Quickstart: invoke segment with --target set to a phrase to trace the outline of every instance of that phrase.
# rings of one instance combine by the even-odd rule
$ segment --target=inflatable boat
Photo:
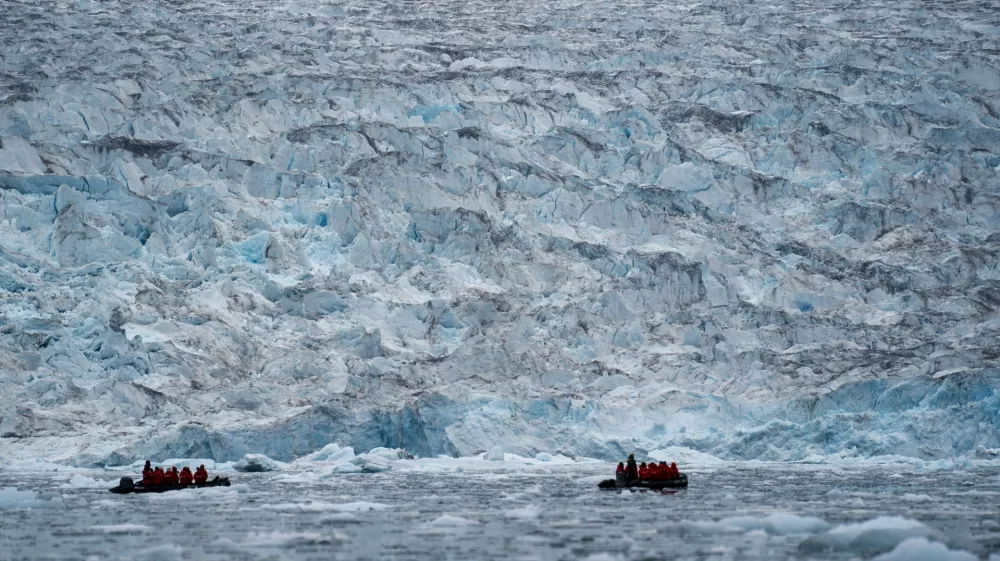
[[[222,487],[226,487],[230,486],[230,482],[228,478],[223,478],[217,477],[211,481],[203,483],[181,484],[164,484],[152,486],[145,486],[140,483],[136,484],[131,478],[127,477],[121,478],[118,486],[110,489],[110,492],[118,494],[143,493],[156,493],[193,488]]]
[[[646,480],[640,479],[627,482],[614,479],[610,479],[599,482],[599,489],[651,489],[655,490],[685,488],[688,486],[688,477],[684,474],[680,474],[678,477],[660,480]]]

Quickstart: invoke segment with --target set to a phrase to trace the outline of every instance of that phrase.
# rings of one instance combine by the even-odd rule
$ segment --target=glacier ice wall
[[[990,2],[641,2],[262,2],[9,1],[0,26],[0,450],[85,464],[127,463],[142,456],[235,459],[252,452],[286,460],[336,441],[360,449],[403,446],[421,455],[475,453],[498,445],[525,455],[540,450],[610,458],[627,451],[682,445],[730,458],[798,459],[829,454],[943,457],[1000,449],[998,350],[1000,291],[1000,7]]]

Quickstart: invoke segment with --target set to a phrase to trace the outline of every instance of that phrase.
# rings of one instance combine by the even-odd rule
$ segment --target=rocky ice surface
[[[286,462],[335,442],[357,449],[404,448],[420,456],[539,452],[603,458],[673,446],[727,459],[816,460],[834,457],[991,458],[1000,452],[1000,258],[1000,4],[983,1],[763,2],[409,2],[121,1],[29,2],[5,2],[0,40],[0,455],[96,466],[184,456],[232,462],[253,453]]]

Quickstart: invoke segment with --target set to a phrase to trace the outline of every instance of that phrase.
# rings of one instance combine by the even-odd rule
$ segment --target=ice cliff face
[[[1000,447],[998,348],[1000,293],[1000,6],[989,2],[644,3],[640,2],[189,2],[7,2],[0,24],[0,450],[90,464],[130,462],[140,456],[237,458],[250,451],[285,460],[335,442],[361,449],[403,446],[418,454],[472,454],[498,445],[518,454],[544,450],[601,457],[677,444],[729,458],[795,459],[830,454],[942,457]]]

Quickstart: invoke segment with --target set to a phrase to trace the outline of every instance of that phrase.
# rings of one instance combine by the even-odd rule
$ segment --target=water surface
[[[888,551],[904,538],[880,531],[848,547],[830,546],[828,529],[810,528],[786,535],[788,528],[769,526],[766,517],[779,512],[820,519],[832,528],[893,515],[925,524],[929,539],[983,558],[1000,551],[1000,468],[918,474],[885,469],[840,470],[769,466],[690,471],[692,487],[677,493],[600,491],[595,481],[608,467],[584,465],[525,471],[494,470],[456,473],[396,472],[336,476],[312,482],[308,473],[289,483],[289,473],[234,474],[234,488],[117,497],[102,489],[59,489],[68,476],[0,474],[0,485],[36,490],[42,502],[31,508],[3,507],[0,531],[0,558],[7,560],[74,559],[320,560],[337,559],[628,559],[868,559]],[[115,474],[93,473],[108,480]],[[62,504],[45,501],[60,496]]]

